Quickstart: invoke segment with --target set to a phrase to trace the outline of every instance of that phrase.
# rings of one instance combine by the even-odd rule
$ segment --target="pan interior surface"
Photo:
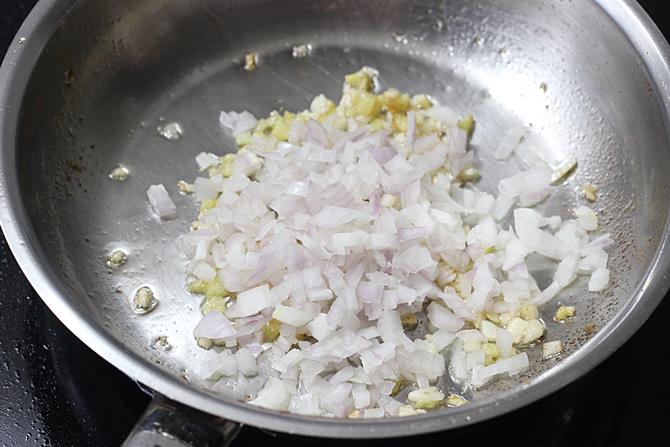
[[[483,175],[478,187],[494,192],[497,181],[521,168],[514,161],[496,162],[491,155],[508,127],[521,124],[532,130],[527,143],[543,153],[554,167],[571,156],[579,160],[576,172],[541,206],[542,211],[567,217],[580,200],[579,191],[586,182],[599,186],[597,209],[603,227],[617,242],[610,255],[613,285],[603,294],[587,293],[583,279],[559,297],[560,303],[577,306],[577,318],[570,324],[553,324],[554,301],[542,313],[548,327],[547,340],[563,340],[566,351],[560,361],[541,361],[541,345],[530,349],[531,368],[513,380],[500,380],[469,396],[476,402],[468,408],[437,410],[428,425],[407,425],[403,431],[382,432],[349,422],[352,431],[325,431],[298,423],[290,427],[264,419],[255,423],[272,428],[311,434],[338,434],[342,436],[386,436],[446,428],[485,416],[487,407],[503,392],[506,406],[518,395],[542,387],[549,369],[557,375],[569,368],[571,355],[598,346],[587,341],[625,310],[630,308],[659,251],[664,236],[670,198],[668,192],[669,153],[665,111],[649,69],[625,33],[596,2],[518,2],[513,0],[385,1],[197,1],[120,0],[115,2],[78,2],[65,17],[39,57],[23,97],[15,150],[22,205],[29,220],[25,242],[34,247],[37,260],[64,292],[62,298],[128,350],[145,359],[148,369],[159,369],[179,379],[188,393],[244,398],[232,383],[211,385],[198,381],[195,367],[199,350],[191,333],[200,316],[198,299],[185,292],[183,266],[176,240],[197,216],[195,200],[177,193],[177,180],[191,181],[199,174],[193,158],[202,151],[220,154],[232,151],[235,142],[218,127],[218,112],[247,110],[260,117],[275,109],[303,110],[318,93],[339,100],[342,77],[366,65],[379,70],[381,84],[412,93],[427,93],[462,114],[472,113],[478,123],[471,143]],[[149,209],[146,194],[149,185],[163,183],[178,207],[178,219],[159,223]],[[148,315],[136,315],[129,306],[134,290],[150,285],[161,303]],[[104,257],[118,247],[128,251],[128,263],[114,272],[105,267]],[[156,128],[175,121],[184,129],[181,139],[163,139]],[[124,182],[111,181],[107,175],[118,163],[128,167],[131,176]],[[246,51],[257,52],[260,64],[250,73],[240,65]],[[293,58],[291,48],[304,43],[313,46],[309,57]],[[538,262],[536,269],[541,281],[551,278],[553,272]],[[226,415],[224,404],[201,409]],[[156,342],[166,336],[170,350]],[[338,421],[321,421],[323,427]],[[441,385],[456,391],[447,381]]]

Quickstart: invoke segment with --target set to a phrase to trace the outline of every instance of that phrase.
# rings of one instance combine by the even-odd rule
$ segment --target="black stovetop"
[[[58,321],[35,293],[21,272],[0,234],[0,445],[4,447],[33,446],[115,446],[120,444],[150,399],[137,385],[85,346]],[[339,445],[393,446],[420,442],[426,445],[466,442],[476,445],[492,442],[512,442],[517,446],[620,446],[657,444],[658,440],[666,438],[666,425],[670,420],[670,382],[657,365],[670,357],[665,328],[670,317],[670,300],[666,299],[640,331],[617,352],[600,366],[579,380],[546,398],[511,414],[466,428],[435,434],[394,440],[364,441],[318,440],[323,447]],[[31,0],[0,0],[0,49],[2,54],[35,1]],[[233,445],[248,446],[271,443],[274,447],[312,445],[316,439],[276,434],[246,426]],[[666,34],[670,33],[670,24],[662,13],[663,2],[643,1],[644,6]]]

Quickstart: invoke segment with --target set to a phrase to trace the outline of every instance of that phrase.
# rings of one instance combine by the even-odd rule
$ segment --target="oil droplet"
[[[178,140],[183,134],[183,130],[180,124],[176,122],[172,122],[162,126],[158,126],[157,130],[160,135],[168,140]]]

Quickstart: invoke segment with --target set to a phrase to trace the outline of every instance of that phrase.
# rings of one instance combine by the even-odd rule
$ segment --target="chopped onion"
[[[147,195],[151,206],[155,213],[163,220],[167,220],[175,218],[177,214],[176,206],[169,196],[165,188],[162,184],[157,185],[151,185],[147,191]]]
[[[288,389],[282,380],[274,377],[269,377],[263,389],[258,394],[254,400],[249,401],[249,404],[275,410],[287,410],[290,402],[290,395]]]
[[[396,255],[393,260],[394,267],[407,273],[416,273],[425,269],[436,265],[436,263],[433,259],[430,252],[425,247],[417,246],[413,246],[403,252]]]
[[[241,348],[236,351],[235,355],[235,359],[237,363],[239,372],[248,377],[252,377],[257,375],[259,371],[256,361],[251,351],[247,348]]]
[[[502,138],[493,154],[493,157],[499,160],[503,160],[509,158],[519,144],[525,137],[527,132],[525,128],[521,126],[512,126],[505,134]]]
[[[599,292],[604,290],[608,286],[610,279],[610,271],[606,268],[600,268],[592,273],[588,285],[588,290],[592,292]]]
[[[436,328],[450,332],[457,332],[463,327],[465,323],[444,307],[434,302],[428,306],[428,317],[431,322]]]
[[[331,289],[325,288],[312,288],[307,290],[306,289],[307,298],[311,301],[327,301],[333,298],[333,294]]]
[[[512,334],[508,331],[504,329],[500,328],[496,328],[496,345],[499,351],[502,358],[508,358],[512,356],[513,352],[513,338]]]
[[[233,305],[227,311],[228,316],[235,318],[245,317],[257,314],[262,310],[270,306],[270,301],[269,288],[267,284],[262,285],[246,291],[239,294]]]
[[[218,156],[212,153],[205,152],[201,152],[197,157],[196,155],[196,160],[198,167],[200,171],[204,171],[211,167],[218,165],[221,162]]]
[[[212,311],[202,317],[202,318],[194,330],[194,335],[196,338],[221,339],[236,335],[236,331],[229,320],[224,315],[217,311]]]
[[[309,332],[315,339],[319,341],[324,340],[334,332],[328,323],[326,314],[321,313],[306,325]]]
[[[336,228],[352,221],[356,219],[371,220],[372,216],[357,210],[328,205],[326,206],[312,218],[312,224],[315,225],[327,228]]]
[[[597,216],[593,210],[585,206],[580,206],[575,209],[575,213],[580,226],[587,231],[595,231],[598,226],[598,220]]]
[[[518,374],[522,370],[529,366],[529,362],[527,354],[524,352],[505,359],[499,360],[491,365],[483,367],[475,367],[472,372],[471,384],[475,387],[479,387],[483,385],[492,378],[497,375],[505,373],[511,376]]]
[[[249,131],[256,127],[257,121],[255,117],[251,113],[244,111],[238,115],[234,130],[235,135],[245,132]]]
[[[381,98],[373,92],[375,71],[366,69],[347,78],[339,106],[322,96],[313,101],[310,109],[295,115],[274,113],[260,122],[249,111],[220,113],[220,124],[242,150],[223,156],[203,152],[195,158],[204,177],[194,180],[194,198],[201,203],[198,220],[180,240],[191,294],[206,294],[202,309],[213,309],[198,322],[193,334],[204,351],[197,353],[196,375],[212,382],[223,378],[254,405],[306,415],[366,418],[418,414],[443,403],[445,392],[430,385],[443,382],[447,356],[450,378],[465,389],[481,387],[500,374],[516,375],[529,365],[525,346],[540,339],[546,332],[537,307],[554,299],[562,290],[590,276],[587,289],[600,292],[610,283],[607,249],[613,242],[608,234],[593,238],[598,225],[596,212],[586,207],[577,207],[574,219],[543,215],[533,207],[550,196],[553,182],[563,179],[575,165],[571,160],[552,173],[541,145],[534,145],[530,130],[516,125],[505,129],[492,155],[501,161],[515,155],[526,169],[498,181],[496,195],[473,183],[479,172],[473,152],[467,149],[471,124],[452,110],[420,96],[409,100],[389,89]],[[176,217],[176,209],[162,185],[154,185],[148,193],[153,208],[161,218]],[[394,392],[400,379],[410,381],[408,402]],[[552,283],[537,282],[553,270]],[[547,343],[544,349],[555,352],[557,346]]]
[[[575,254],[567,256],[560,262],[554,275],[554,281],[558,283],[561,288],[568,286],[576,277],[577,266],[579,259]]]
[[[416,128],[416,116],[415,112],[411,111],[407,113],[407,120],[406,143],[406,147],[408,150],[412,150],[414,143]]]
[[[281,305],[277,305],[272,315],[274,319],[290,325],[298,327],[306,324],[310,322],[313,317],[308,313],[300,310],[285,306]]]

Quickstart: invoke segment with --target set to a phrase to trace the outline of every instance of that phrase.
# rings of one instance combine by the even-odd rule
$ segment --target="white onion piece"
[[[483,367],[485,362],[486,356],[484,349],[481,347],[474,351],[470,350],[466,351],[465,356],[465,362],[467,370],[472,374],[472,370],[477,367]]]
[[[297,238],[310,253],[314,257],[319,260],[326,260],[331,258],[332,254],[322,245],[307,235],[303,234],[297,237]]]
[[[456,126],[458,122],[459,118],[458,114],[453,110],[446,106],[440,105],[441,106],[436,105],[427,110],[428,116],[449,126]]]
[[[192,272],[197,278],[206,281],[211,281],[216,275],[216,270],[209,264],[205,262],[200,262],[193,268]]]
[[[402,228],[398,230],[398,237],[401,242],[405,242],[425,238],[428,234],[431,228],[427,227],[415,227],[411,228]]]
[[[512,208],[517,202],[518,198],[515,196],[500,194],[496,199],[494,208],[492,212],[493,215],[496,220],[499,221],[504,219]]]
[[[575,214],[577,218],[579,224],[584,230],[589,231],[595,231],[598,227],[598,219],[596,213],[591,209],[585,206],[580,206],[575,209]]]
[[[194,257],[193,255],[193,260],[203,260],[207,258],[208,253],[209,249],[209,245],[207,240],[199,240],[196,245],[196,249]],[[214,274],[212,277],[217,273],[214,270]]]
[[[532,206],[540,202],[546,198],[550,192],[551,172],[547,167],[536,167],[512,176],[500,180],[498,184],[498,189],[500,193],[500,197],[506,197],[505,205],[510,206],[518,198],[522,207]],[[505,210],[501,203],[496,206],[501,208],[496,212],[501,215],[506,214]]]
[[[326,314],[321,313],[306,325],[309,332],[316,340],[320,341],[325,339],[329,336],[334,332],[328,323]]]
[[[354,367],[348,366],[338,371],[328,380],[331,385],[335,385],[342,382],[349,381],[353,377],[354,373]]]
[[[232,131],[234,128],[238,118],[238,113],[233,111],[229,112],[225,112],[221,111],[219,117],[219,122],[222,127]]]
[[[399,239],[396,234],[384,233],[371,233],[367,244],[367,248],[371,250],[396,250],[399,246]]]
[[[583,247],[581,249],[581,254],[586,256],[596,251],[602,250],[614,244],[614,241],[611,237],[609,233],[607,233],[594,239]]]
[[[163,220],[167,220],[175,218],[177,214],[176,206],[169,196],[165,188],[162,184],[157,185],[151,185],[147,191],[147,195],[151,206],[155,213]]]
[[[509,128],[502,138],[493,154],[493,157],[499,160],[503,160],[509,158],[520,143],[525,137],[527,133],[526,129],[521,126],[514,126]]]
[[[580,274],[589,274],[599,269],[605,269],[607,265],[608,258],[608,254],[603,250],[601,249],[596,251],[592,251],[591,253],[580,260],[577,265],[577,269]]]
[[[558,283],[561,288],[567,287],[576,277],[577,266],[579,259],[577,255],[572,254],[567,256],[560,262],[554,275],[554,281]]]
[[[252,114],[247,111],[242,111],[237,117],[234,127],[233,131],[235,135],[245,132],[249,131],[255,128],[258,122],[256,118]]]
[[[432,334],[432,338],[431,340],[437,351],[441,351],[449,346],[453,343],[456,338],[455,335],[449,332],[441,330],[438,330]]]
[[[215,166],[219,164],[220,160],[218,156],[212,153],[205,152],[201,152],[195,159],[199,169],[201,171],[207,170],[209,168]]]
[[[601,268],[593,272],[589,280],[588,286],[588,290],[592,292],[600,292],[604,290],[608,286],[610,279],[610,271],[606,268]]]
[[[302,415],[311,416],[317,416],[321,414],[321,410],[319,406],[319,401],[318,396],[312,393],[303,393],[292,397],[288,409],[289,412]]]
[[[196,198],[201,201],[212,199],[216,198],[223,189],[223,185],[222,178],[220,177],[217,179],[201,178],[197,178],[194,183],[195,187]]]
[[[311,288],[306,291],[307,298],[311,301],[327,301],[333,298],[333,293],[331,289],[325,288]]]
[[[502,358],[508,358],[512,356],[513,352],[513,338],[512,334],[508,331],[501,328],[496,328],[496,345],[499,351]]]
[[[235,155],[234,167],[236,172],[248,177],[253,175],[261,168],[262,164],[261,159],[253,153],[247,152],[240,152]]]
[[[416,128],[416,116],[415,112],[411,111],[407,113],[407,120],[406,143],[406,147],[408,150],[412,150],[414,143]]]
[[[263,389],[258,394],[254,400],[249,401],[249,404],[275,410],[287,410],[290,402],[290,396],[289,391],[283,381],[274,377],[269,377]]]
[[[381,337],[386,342],[395,345],[401,345],[410,350],[414,349],[411,341],[404,333],[399,313],[393,310],[385,309],[382,312],[378,320],[377,327]]]
[[[473,320],[477,318],[474,313],[471,309],[467,307],[463,301],[453,290],[445,289],[444,292],[439,294],[439,296],[452,311],[457,315],[462,318],[466,320]]]
[[[368,243],[370,236],[369,234],[363,231],[354,231],[356,232],[337,233],[333,234],[331,244],[334,253],[342,255],[345,254],[346,249],[353,248],[365,248]]]
[[[197,375],[201,378],[214,381],[219,380],[222,376],[229,377],[235,376],[238,372],[237,362],[236,361],[235,356],[226,351],[223,351],[219,353],[212,351],[206,351],[198,356],[197,361]]]
[[[539,306],[549,301],[555,297],[558,293],[560,291],[561,287],[559,283],[554,281],[542,291],[540,295],[534,301],[535,304]]]
[[[416,273],[427,268],[434,266],[436,263],[433,259],[429,250],[424,247],[418,246],[414,246],[394,256],[393,261],[394,267],[407,273]]]
[[[236,331],[229,320],[224,315],[217,311],[212,311],[202,317],[202,318],[194,330],[194,335],[196,338],[221,339],[236,335]]]
[[[357,334],[364,338],[369,339],[371,339],[379,337],[380,335],[378,328],[375,326],[369,326],[369,327],[362,329],[357,332]]]
[[[312,224],[315,225],[327,228],[336,228],[357,219],[366,220],[371,220],[372,216],[357,210],[328,205],[324,208],[312,218]]]
[[[428,318],[435,327],[439,329],[451,332],[457,332],[463,327],[465,323],[444,307],[434,302],[428,306]]]
[[[414,141],[413,152],[418,154],[422,154],[434,148],[440,141],[439,137],[434,134],[430,134],[420,137]]]
[[[372,419],[381,418],[383,417],[385,412],[384,409],[378,408],[374,408],[372,409],[365,409],[363,412],[363,418],[368,419]]]
[[[237,363],[239,372],[248,377],[252,377],[257,375],[259,371],[256,361],[251,351],[247,348],[241,348],[236,351],[235,355],[235,359]]]
[[[465,354],[463,350],[463,341],[457,338],[452,348],[449,366],[449,370],[453,380],[457,383],[462,383],[466,381],[469,375],[465,361]]]
[[[472,329],[460,330],[456,335],[458,338],[464,342],[481,342],[485,341],[485,337],[483,335],[479,330]]]
[[[471,382],[472,386],[479,387],[483,385],[495,376],[506,373],[511,376],[517,374],[522,370],[529,366],[529,362],[527,354],[524,352],[514,356],[500,360],[488,366],[482,367],[477,367],[473,368]]]
[[[352,389],[352,396],[354,403],[354,407],[357,409],[361,409],[366,407],[370,405],[371,400],[370,393],[367,388],[364,384],[354,383]]]
[[[273,362],[272,367],[281,373],[287,373],[289,369],[298,364],[305,356],[303,352],[299,349],[290,349],[285,355]]]
[[[382,296],[384,290],[383,286],[374,284],[370,282],[363,281],[358,284],[356,290],[357,296],[360,302],[368,304],[378,304],[381,302]]]
[[[310,322],[313,317],[308,313],[301,310],[296,309],[286,306],[281,305],[277,305],[272,315],[273,318],[284,323],[297,327],[302,326]]]
[[[227,311],[228,316],[232,318],[246,317],[253,315],[270,306],[270,301],[269,288],[267,284],[262,285],[238,294],[237,298],[233,304]]]

